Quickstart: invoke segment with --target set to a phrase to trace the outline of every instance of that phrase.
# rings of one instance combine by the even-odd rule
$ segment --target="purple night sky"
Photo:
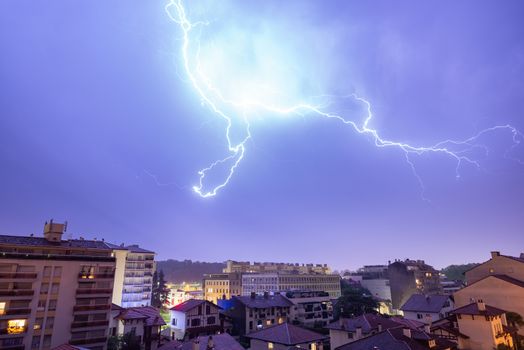
[[[336,269],[383,263],[396,258],[422,259],[438,268],[454,263],[486,261],[491,250],[517,255],[524,250],[524,143],[512,148],[512,135],[501,130],[478,140],[490,149],[488,156],[474,154],[483,167],[461,166],[459,180],[455,176],[455,163],[443,155],[424,155],[413,160],[424,183],[427,202],[421,196],[421,188],[400,150],[376,148],[370,139],[332,121],[315,118],[259,116],[246,147],[246,155],[230,182],[216,197],[203,199],[190,190],[198,181],[198,171],[226,154],[224,122],[204,106],[184,75],[180,54],[181,30],[166,14],[163,1],[34,1],[6,0],[0,2],[0,234],[40,234],[45,220],[68,221],[72,237],[102,238],[115,243],[137,243],[158,253],[157,259],[189,259],[207,261],[241,260],[327,263]],[[268,59],[285,51],[285,61],[298,73],[278,77],[285,84],[300,80],[300,89],[340,95],[356,92],[370,101],[374,117],[372,124],[385,138],[420,145],[431,145],[445,139],[465,139],[490,126],[510,124],[524,132],[524,1],[415,1],[213,1],[187,0],[188,16],[210,20],[211,38],[225,58],[238,42],[229,41],[227,49],[220,46],[219,35],[233,31],[251,45],[254,35],[264,33],[264,43],[278,49],[267,53]],[[236,88],[216,56],[203,57],[227,74],[228,88]],[[255,75],[245,64],[237,67],[246,76]]]

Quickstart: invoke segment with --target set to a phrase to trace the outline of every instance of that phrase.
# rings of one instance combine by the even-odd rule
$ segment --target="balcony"
[[[87,311],[102,310],[106,310],[110,309],[111,306],[109,305],[76,305],[75,307],[74,305],[73,311]]]
[[[78,278],[81,279],[113,279],[114,277],[114,273],[101,273],[95,274],[83,273],[79,273]]]
[[[2,316],[5,315],[28,315],[31,313],[31,309],[29,308],[17,308],[15,309],[9,309],[4,312]]]
[[[90,327],[106,326],[110,323],[109,322],[108,320],[102,320],[100,321],[93,321],[77,322],[73,322],[71,326],[72,329]]]
[[[85,288],[83,289],[77,289],[76,292],[77,295],[86,294],[92,295],[93,294],[112,294],[112,292],[113,290],[109,288],[108,289],[98,288]]]
[[[93,344],[96,343],[105,343],[107,339],[106,337],[99,337],[99,338],[79,339],[71,339],[68,344],[75,345]]]
[[[0,273],[0,279],[35,279],[37,278],[37,274],[35,273],[27,273],[16,272],[12,273]]]
[[[0,296],[10,296],[14,297],[19,296],[32,296],[34,295],[34,291],[32,290],[0,290]]]

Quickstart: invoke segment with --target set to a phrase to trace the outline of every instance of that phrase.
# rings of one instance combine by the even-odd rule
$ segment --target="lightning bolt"
[[[513,144],[506,154],[519,145],[524,138],[523,134],[511,125],[498,125],[482,130],[473,136],[463,140],[456,140],[448,139],[429,146],[420,146],[389,140],[381,137],[378,131],[370,126],[373,116],[371,104],[368,100],[355,94],[350,96],[365,107],[366,115],[363,122],[358,123],[339,114],[326,109],[326,105],[314,104],[304,102],[287,106],[274,105],[255,100],[243,100],[239,101],[226,98],[213,84],[203,70],[200,63],[200,44],[197,40],[197,54],[191,58],[189,52],[192,34],[196,29],[206,26],[208,22],[191,22],[188,17],[182,0],[170,0],[164,8],[167,14],[182,30],[181,48],[183,64],[186,76],[204,105],[208,106],[215,114],[223,119],[226,124],[225,133],[229,155],[214,162],[198,172],[199,178],[198,185],[193,186],[193,191],[203,198],[214,196],[229,183],[245,154],[246,144],[251,139],[250,125],[246,115],[247,111],[257,110],[285,116],[313,116],[335,120],[346,125],[359,134],[369,136],[377,148],[394,148],[403,152],[407,163],[420,186],[422,198],[427,200],[424,196],[425,188],[422,179],[417,172],[411,157],[426,154],[443,154],[456,162],[455,175],[459,179],[461,166],[465,163],[480,169],[480,164],[477,160],[467,155],[474,150],[480,150],[487,155],[488,147],[478,143],[479,139],[486,134],[501,130],[511,132]],[[204,182],[208,173],[217,167],[228,165],[227,174],[222,182],[209,190],[204,190]],[[233,141],[231,131],[233,124],[233,118],[230,113],[225,112],[221,106],[231,107],[242,115],[241,121],[244,125],[243,134],[239,141]]]

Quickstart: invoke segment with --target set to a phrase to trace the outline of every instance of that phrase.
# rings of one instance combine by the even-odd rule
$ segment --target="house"
[[[328,340],[327,336],[320,334],[304,328],[287,323],[283,323],[252,332],[246,336],[250,341],[250,350],[287,350],[291,347],[295,347],[303,349],[318,350],[322,350],[324,347],[324,343]]]
[[[468,336],[467,348],[479,350],[491,350],[501,344],[508,346],[509,348],[513,348],[513,340],[510,334],[511,330],[508,326],[504,310],[485,304],[482,300],[478,301],[459,308],[452,311],[457,317],[458,328],[460,332]]]
[[[377,333],[390,328],[400,327],[401,324],[380,315],[370,314],[366,314],[352,318],[342,318],[337,321],[331,323],[326,327],[329,331],[331,344],[331,348],[334,349],[345,344],[350,343]]]
[[[321,328],[330,323],[333,319],[333,308],[331,299],[329,293],[320,291],[291,291],[284,294],[286,298],[293,303],[290,314],[290,319],[293,324],[300,325],[310,328]]]
[[[429,323],[434,322],[447,316],[453,309],[454,304],[451,296],[447,295],[431,295],[413,294],[404,304],[401,308],[406,319],[415,320],[425,323]]]
[[[205,336],[200,336],[193,339],[185,342],[173,341],[166,344],[159,348],[158,350],[245,350],[233,337],[226,333],[222,333],[224,334],[220,334]]]
[[[293,304],[290,300],[280,294],[270,295],[264,292],[264,296],[253,293],[249,296],[233,296],[229,301],[220,305],[225,305],[227,309],[225,313],[230,316],[233,322],[233,333],[239,335],[245,335],[254,331],[277,324],[286,323],[289,318],[291,308]]]
[[[444,318],[433,323],[430,327],[430,332],[436,336],[441,338],[445,338],[458,344],[458,349],[467,349],[469,345],[469,336],[465,334],[460,332],[458,325],[457,319],[457,315],[452,314]]]
[[[166,324],[160,314],[158,309],[150,306],[139,307],[123,308],[113,304],[111,311],[112,315],[113,315],[110,326],[110,335],[115,336],[122,336],[126,334],[131,333],[138,337],[140,342],[145,350],[156,350],[160,342],[160,328]]]
[[[331,348],[337,350],[369,350],[371,349],[390,350],[454,350],[458,349],[455,343],[443,338],[439,338],[424,331],[420,330],[415,330],[407,327],[399,326],[401,327],[387,329],[373,335],[339,347]]]
[[[172,339],[182,340],[185,339],[191,339],[203,335],[211,335],[223,331],[221,326],[219,313],[220,307],[209,301],[203,300],[190,299],[180,304],[175,306],[170,309],[170,321],[169,325]]]
[[[482,299],[486,304],[511,312],[516,312],[524,317],[524,256],[514,257],[502,255],[498,252],[491,252],[491,259],[465,272],[467,284],[466,287],[454,293],[455,307],[461,307],[470,304],[473,300]],[[524,335],[524,327],[520,327],[519,333]]]

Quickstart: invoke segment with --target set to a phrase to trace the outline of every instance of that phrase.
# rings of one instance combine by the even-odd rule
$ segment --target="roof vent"
[[[500,252],[498,251],[492,251],[491,253],[491,257],[494,258],[500,256]]]

